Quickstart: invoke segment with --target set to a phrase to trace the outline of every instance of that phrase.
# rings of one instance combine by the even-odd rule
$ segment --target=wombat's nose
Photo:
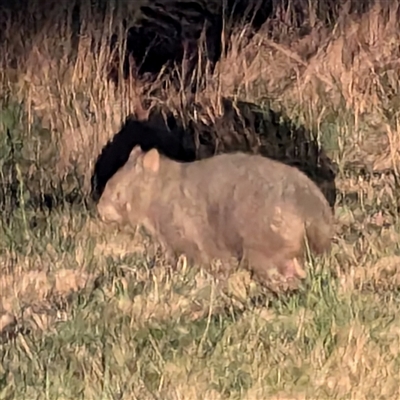
[[[112,222],[112,219],[109,218],[111,217],[106,214],[108,213],[102,212],[97,213],[99,214],[99,218],[101,222],[106,223]]]
[[[97,206],[97,212],[101,221],[105,222],[106,217],[105,219],[106,214],[103,204],[99,202]]]
[[[102,202],[98,202],[97,209],[100,220],[105,223],[121,222],[121,216],[118,211],[113,205]]]

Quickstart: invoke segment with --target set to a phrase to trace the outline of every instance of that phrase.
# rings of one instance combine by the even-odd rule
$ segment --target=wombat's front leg
[[[160,252],[162,256],[162,258],[166,260],[172,266],[176,265],[178,258],[172,248],[165,239],[163,235],[156,231],[156,230],[151,224],[147,224],[143,226],[143,227],[150,240],[151,245],[151,252],[152,256],[154,256]]]
[[[160,235],[158,235],[156,239],[156,240],[160,247],[160,249],[162,253],[163,258],[173,267],[175,267],[178,261],[178,256],[174,250],[170,245],[168,245],[166,240]]]

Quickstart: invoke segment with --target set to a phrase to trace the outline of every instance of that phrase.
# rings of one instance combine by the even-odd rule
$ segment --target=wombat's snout
[[[100,200],[97,206],[97,210],[101,221],[107,223],[117,222],[121,222],[122,220],[122,216],[121,216],[113,205],[101,199]]]

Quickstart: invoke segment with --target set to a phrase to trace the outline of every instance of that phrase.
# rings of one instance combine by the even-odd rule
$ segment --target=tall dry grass
[[[213,118],[220,114],[219,99],[221,95],[257,102],[267,99],[276,107],[283,108],[288,114],[325,137],[326,141],[334,140],[339,159],[349,163],[362,162],[377,170],[397,168],[399,143],[397,106],[399,89],[399,1],[385,2],[377,0],[371,8],[363,14],[349,13],[351,2],[346,3],[333,27],[328,27],[316,18],[317,12],[311,5],[307,12],[308,18],[307,33],[303,29],[291,30],[286,28],[293,13],[288,7],[277,13],[280,17],[271,22],[249,41],[242,28],[234,33],[229,51],[220,61],[213,76],[208,76],[205,88],[195,95],[196,100],[207,104],[203,111]],[[45,174],[49,180],[62,180],[73,170],[84,177],[85,190],[89,190],[90,176],[96,156],[109,138],[118,130],[124,118],[130,113],[140,112],[143,103],[151,89],[138,80],[123,81],[116,87],[105,78],[110,64],[109,37],[124,15],[135,12],[122,3],[114,12],[106,12],[104,20],[94,13],[89,5],[81,7],[79,33],[74,27],[73,7],[59,2],[46,9],[46,15],[39,16],[40,7],[33,0],[30,4],[32,14],[38,17],[37,22],[24,23],[24,15],[3,16],[5,45],[0,52],[2,70],[0,78],[3,91],[23,105],[27,116],[24,137],[32,156],[47,152],[46,171],[55,169],[56,174]],[[171,88],[159,91],[159,96],[149,100],[165,103],[178,113],[183,104],[194,100],[183,91]],[[338,118],[347,119],[338,138],[330,138],[331,127]],[[50,133],[46,140],[37,138],[33,128],[35,120]],[[45,167],[35,162],[30,168],[31,173]]]

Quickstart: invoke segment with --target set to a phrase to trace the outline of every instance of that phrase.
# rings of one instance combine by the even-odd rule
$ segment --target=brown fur
[[[222,154],[211,158],[190,163],[179,163],[163,157],[154,149],[146,153],[136,146],[132,151],[129,160],[108,182],[98,205],[98,211],[103,221],[133,225],[142,224],[157,240],[170,257],[184,252],[193,261],[208,264],[215,258],[228,262],[232,256],[246,261],[258,279],[268,286],[274,272],[285,279],[305,278],[305,273],[301,264],[304,254],[304,240],[306,236],[311,250],[319,255],[330,248],[332,233],[332,212],[324,196],[315,184],[299,170],[276,161],[261,156],[241,153]]]

